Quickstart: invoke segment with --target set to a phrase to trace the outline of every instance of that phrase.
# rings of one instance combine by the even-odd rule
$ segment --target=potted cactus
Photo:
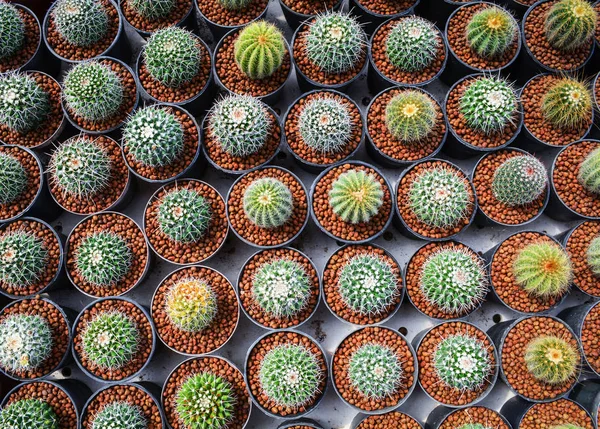
[[[282,10],[284,16],[289,27],[294,30],[302,23],[315,16],[328,11],[336,11],[341,9],[343,1],[341,0],[327,0],[323,1],[317,0],[311,0],[300,2],[289,0],[279,0],[279,4]]]
[[[221,273],[210,268],[199,266],[195,266],[180,269],[172,273],[163,280],[152,297],[151,312],[159,338],[172,350],[178,353],[189,355],[199,355],[213,352],[221,348],[233,335],[237,327],[239,318],[239,308],[236,294],[232,285]]]
[[[562,320],[569,325],[581,343],[581,349],[585,363],[595,374],[600,374],[600,349],[596,340],[598,330],[600,327],[600,307],[596,301],[595,303],[590,303],[570,307],[562,311],[559,315]]]
[[[122,14],[126,22],[138,32],[141,36],[147,36],[160,29],[174,25],[183,26],[187,24],[191,24],[191,20],[193,7],[193,0],[119,0],[119,6]]]
[[[515,397],[506,402],[501,411],[508,419],[513,428],[522,429],[594,429],[594,422],[589,412],[582,407],[579,403],[571,399],[560,399],[545,403],[537,403],[533,404],[518,397]]]
[[[600,221],[582,221],[567,233],[563,241],[565,249],[569,255],[573,271],[573,284],[581,291],[593,297],[600,297]]]
[[[392,0],[350,0],[349,6],[352,11],[357,14],[358,19],[365,28],[367,34],[371,35],[384,21],[406,15],[413,15],[415,8],[419,3],[419,0],[404,0],[400,1]]]
[[[41,32],[41,27],[37,17],[31,10],[24,6],[19,4],[11,4],[3,0],[0,3],[0,21],[2,24],[2,38],[0,41],[0,73],[25,69],[36,69],[40,67],[43,54],[40,49],[42,41]]]
[[[377,415],[366,416],[362,414],[359,414],[354,418],[350,427],[352,429],[373,429],[398,427],[408,429],[422,429],[421,424],[415,419],[409,415],[399,411],[393,411]]]
[[[209,163],[219,170],[229,174],[242,174],[269,163],[276,155],[280,147],[282,131],[277,114],[259,99],[248,95],[242,95],[230,94],[217,101],[206,116],[202,124],[201,137],[203,151]]]
[[[207,25],[213,36],[214,43],[218,41],[230,31],[265,17],[267,12],[268,0],[194,0],[197,12],[197,16],[201,17]]]
[[[481,406],[470,406],[460,409],[452,409],[442,406],[437,406],[430,414],[427,419],[427,425],[433,429],[512,429],[510,425],[505,418],[499,413],[487,407]]]
[[[320,298],[320,281],[318,273],[312,261],[301,252],[290,247],[261,250],[250,257],[244,264],[240,271],[237,283],[237,290],[243,311],[249,318],[259,326],[269,329],[284,329],[296,327],[307,321],[316,311]]]
[[[324,300],[329,310],[341,321],[358,325],[371,325],[385,322],[391,318],[400,306],[404,292],[401,269],[395,258],[384,249],[371,244],[355,245],[351,244],[343,247],[334,252],[327,261],[323,273],[323,290]]]

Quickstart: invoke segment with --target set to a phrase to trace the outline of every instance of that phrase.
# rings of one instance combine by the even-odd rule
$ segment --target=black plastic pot
[[[525,13],[529,8],[529,6],[516,0],[500,0],[498,3],[502,5],[506,8],[511,10],[513,13],[520,21]]]
[[[453,11],[466,3],[464,1],[442,0],[421,0],[419,4],[417,4],[416,10],[416,14],[425,18],[439,25],[444,25]]]
[[[178,22],[171,25],[174,26],[191,29],[195,27],[195,22],[193,10],[193,6],[194,5],[190,4],[190,8]],[[145,38],[150,36],[154,31],[145,31],[137,28],[130,23],[125,16],[122,10],[123,8],[123,0],[118,0],[120,12],[124,23],[126,27],[130,28],[135,31],[141,36]]]
[[[280,424],[277,429],[288,429],[292,428],[296,426],[306,426],[310,428],[317,429],[322,429],[324,428],[320,424],[313,420],[309,419],[297,419],[299,420],[294,420],[289,422],[285,422]]]
[[[567,249],[567,244],[572,234],[576,230],[581,226],[588,221],[581,221],[574,227],[565,232],[562,236],[561,240],[563,248]],[[599,295],[593,295],[581,288],[577,282],[576,276],[574,276],[573,281],[573,285],[575,286],[584,294],[595,300],[599,299],[600,297]]]
[[[385,21],[391,18],[395,18],[406,15],[410,15],[414,13],[416,7],[418,7],[420,0],[415,0],[413,5],[402,12],[390,15],[391,14],[382,14],[374,12],[368,9],[360,3],[360,0],[349,0],[349,10],[358,17],[358,19],[366,33],[370,35]]]
[[[581,341],[582,330],[585,319],[589,313],[600,302],[592,302],[567,308],[559,313],[558,317],[564,321],[575,333]],[[600,371],[596,370],[590,364],[584,351],[582,354],[587,367],[586,369],[594,372],[598,376],[600,375]]]
[[[357,429],[361,423],[367,419],[372,416],[370,416],[362,413],[358,413],[353,419],[349,427],[347,428],[352,429]],[[414,422],[418,427],[419,429],[423,429],[423,425],[411,416],[407,414],[397,410],[395,411],[392,412],[400,413],[412,418]],[[396,428],[385,428],[388,429],[402,429],[398,427]]]
[[[455,409],[447,407],[448,406],[439,405],[430,413],[427,419],[427,427],[431,429],[440,429],[441,426],[446,420],[451,415],[458,412],[461,412],[461,409]],[[504,416],[503,416],[498,413],[497,415],[501,418],[505,425],[507,425],[510,429],[510,425]],[[479,405],[478,404],[478,408],[485,408],[492,411],[491,408]],[[468,407],[465,409],[468,410]]]
[[[527,412],[537,404],[528,401],[519,396],[515,396],[504,403],[500,412],[509,422],[513,429],[520,429],[522,421]],[[571,399],[563,399],[581,406],[579,403]],[[591,418],[591,415],[586,410],[586,414]]]
[[[570,399],[576,402],[585,409],[592,418],[595,425],[598,426],[599,421],[598,420],[600,404],[600,380],[594,379],[588,379],[577,384],[570,394]]]
[[[240,25],[235,25],[231,26],[221,25],[209,20],[201,11],[198,5],[198,1],[202,0],[193,0],[196,18],[201,20],[211,32],[213,36],[213,42],[217,43],[216,42],[220,40],[228,33],[234,30],[256,21],[264,19],[266,15],[268,8],[268,4],[260,15],[248,22]]]
[[[297,12],[293,10],[286,4],[284,0],[279,0],[279,3],[285,18],[289,27],[294,31],[299,25],[308,20],[315,17],[319,13],[311,14],[306,14]],[[343,4],[343,0],[338,0],[331,10],[332,11],[336,11],[340,10]]]

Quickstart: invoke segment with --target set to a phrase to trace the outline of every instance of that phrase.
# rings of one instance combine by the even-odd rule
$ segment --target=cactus
[[[6,153],[0,151],[0,204],[4,205],[14,202],[24,192],[27,187],[28,179],[25,169],[17,159]]]
[[[276,318],[287,318],[294,317],[307,307],[311,292],[311,279],[302,265],[295,261],[290,259],[281,258],[270,261],[260,265],[252,280],[252,295],[261,310]]]
[[[486,134],[501,133],[506,126],[515,122],[517,111],[517,98],[513,88],[508,82],[500,77],[494,77],[493,76],[476,78],[469,82],[459,101],[459,109],[468,127],[476,131]]]
[[[123,100],[123,87],[120,78],[108,65],[95,61],[87,61],[77,65],[68,72],[63,83],[63,93],[67,107],[77,116],[89,121],[96,122],[106,120],[118,112]]]
[[[352,169],[340,175],[333,183],[329,192],[329,204],[334,213],[340,217],[343,221],[353,224],[369,222],[378,213],[380,208],[383,204],[384,196],[384,191],[378,177],[374,174],[362,170]]]
[[[10,57],[16,53],[22,48],[25,38],[25,24],[18,10],[15,6],[1,0],[0,5],[0,59],[5,59]]]
[[[486,381],[492,367],[488,351],[485,344],[477,338],[464,334],[455,334],[447,337],[441,340],[434,353],[433,362],[436,373],[444,384],[452,388],[463,391],[468,390],[473,391],[481,387]]]
[[[51,355],[53,347],[53,336],[52,329],[47,320],[43,317],[39,315],[14,314],[5,318],[0,325],[0,366],[6,370],[14,373],[28,371],[38,368]]]
[[[293,197],[291,191],[284,183],[277,179],[268,177],[264,177],[256,180],[249,185],[246,189],[243,196],[243,209],[245,214],[252,223],[262,228],[275,228],[284,225],[291,217],[293,210]]]
[[[175,404],[176,412],[185,429],[227,429],[235,414],[236,401],[235,392],[227,380],[209,372],[202,372],[191,376],[184,382],[176,393]]]
[[[18,230],[0,236],[0,281],[5,284],[13,288],[20,289],[24,289],[34,284],[40,280],[42,274],[46,268],[48,259],[48,251],[42,239],[38,237],[32,231]]]
[[[147,429],[148,427],[146,420],[142,411],[138,406],[126,402],[116,401],[105,405],[101,410],[94,415],[91,424],[91,429]]]
[[[13,73],[0,76],[0,124],[1,124],[19,133],[23,134],[36,128],[46,120],[50,111],[49,95],[38,85],[34,78],[26,74]]]
[[[208,327],[212,322],[217,314],[218,306],[217,297],[210,285],[201,279],[192,277],[183,279],[179,281],[170,287],[166,297],[165,310],[170,320],[176,327],[185,332],[197,333]]]
[[[389,60],[393,66],[404,72],[413,73],[422,71],[432,64],[436,58],[441,45],[438,31],[432,23],[422,18],[416,16],[412,16],[401,19],[390,31],[386,41],[386,53]]]
[[[138,110],[127,120],[123,130],[123,144],[136,161],[146,166],[157,168],[170,165],[180,157],[184,149],[184,131],[182,125],[175,115],[166,108],[153,106],[149,106]]]
[[[327,12],[317,17],[309,26],[306,42],[306,52],[309,59],[324,72],[337,74],[346,72],[356,67],[363,56],[367,38],[363,29],[354,17],[342,12]]]
[[[58,32],[70,45],[84,47],[92,45],[100,41],[108,34],[109,24],[109,19],[107,14],[99,0],[57,0],[52,11],[52,18]]]
[[[543,335],[531,340],[526,347],[524,359],[528,370],[534,378],[545,383],[553,385],[559,385],[571,381],[576,377],[577,369],[581,359],[578,349],[563,339],[555,336],[547,335]]]
[[[158,211],[158,222],[160,231],[172,240],[179,243],[190,243],[195,242],[204,236],[209,227],[212,218],[210,202],[194,190],[188,189],[176,189],[163,196],[159,204]]]
[[[550,299],[559,297],[565,294],[568,290],[573,275],[571,262],[569,256],[563,248],[557,243],[550,241],[541,241],[529,244],[520,250],[517,254],[512,267],[513,274],[516,281],[527,293],[535,297],[543,299]]]
[[[551,427],[550,429],[583,429],[581,426],[573,424],[568,423],[566,424],[556,425]]]
[[[491,427],[480,423],[469,423],[459,427],[458,429],[495,429]]]
[[[279,345],[267,352],[260,364],[259,379],[264,394],[279,407],[298,408],[309,403],[318,394],[323,375],[317,357],[313,352],[301,345],[288,343]]]
[[[3,408],[0,412],[0,427],[8,429],[23,429],[27,428],[44,429],[60,429],[59,419],[51,405],[45,401],[38,399],[21,399],[11,403]]]
[[[177,5],[177,0],[129,0],[128,4],[134,11],[145,19],[153,21],[165,18],[174,10]]]
[[[75,265],[78,275],[85,281],[94,285],[102,287],[109,288],[115,285],[125,277],[129,270],[133,257],[132,251],[124,238],[117,234],[107,230],[91,233],[82,240],[75,253]]]
[[[431,133],[435,126],[437,121],[437,106],[430,96],[419,90],[403,90],[397,94],[388,102],[385,112],[385,121],[387,129],[393,137],[403,143],[414,143],[419,142]]]
[[[496,170],[493,176],[492,183],[492,192],[495,198],[502,203],[510,207],[527,205],[533,202],[541,196],[547,187],[547,172],[545,167],[536,157],[529,155],[522,155],[510,158],[502,163]]]
[[[225,9],[230,10],[240,10],[245,8],[251,4],[253,0],[218,0],[219,5]]]
[[[595,237],[590,243],[586,251],[586,257],[587,263],[595,276],[600,277],[600,235]]]
[[[382,314],[395,300],[399,293],[399,287],[398,280],[389,263],[381,256],[374,254],[360,254],[353,257],[342,267],[338,282],[338,289],[344,303],[349,309],[362,315],[375,315]]]
[[[466,216],[472,204],[470,200],[470,189],[463,176],[452,168],[444,166],[437,166],[421,172],[410,185],[408,196],[408,205],[419,221],[432,227],[441,228],[448,228],[458,225]]]
[[[402,383],[403,370],[399,358],[391,348],[385,345],[373,343],[368,343],[363,345],[351,354],[349,362],[348,374],[350,382],[355,389],[362,395],[370,399],[379,400],[392,395],[398,390]]]
[[[443,246],[424,262],[420,277],[420,288],[428,302],[447,314],[463,314],[476,308],[485,298],[488,288],[485,269],[480,259],[467,250]]]
[[[341,151],[348,144],[352,137],[353,128],[352,119],[348,107],[341,101],[331,97],[323,96],[319,96],[307,102],[300,113],[298,120],[298,129],[303,142],[310,148],[321,153],[335,153]]]
[[[518,26],[512,15],[504,9],[496,6],[488,6],[475,13],[470,20],[467,26],[466,35],[466,39],[469,46],[477,55],[483,58],[493,58],[498,57],[504,54],[515,40],[518,30]]]
[[[87,323],[83,330],[82,337],[82,346],[83,352],[87,359],[92,362],[97,366],[105,370],[117,370],[130,362],[137,352],[140,340],[139,335],[140,335],[135,322],[131,317],[121,312],[111,310],[98,313],[90,320]]]
[[[578,179],[579,183],[587,190],[592,193],[600,195],[600,148],[597,148],[588,154],[584,159],[579,168]]]
[[[224,98],[215,104],[208,117],[208,122],[211,133],[224,151],[228,154],[235,157],[246,157],[259,151],[266,143],[271,127],[271,120],[264,104],[256,98],[246,95],[237,95],[233,94]]]
[[[234,54],[235,62],[243,73],[251,79],[263,79],[269,77],[278,70],[282,63],[287,49],[285,43],[283,35],[276,26],[265,21],[256,21],[246,26],[239,34],[234,44]]]
[[[144,49],[143,53],[144,63],[153,79],[166,86],[175,88],[180,87],[184,84],[190,82],[198,73],[200,69],[202,58],[202,52],[196,37],[189,31],[176,27],[169,27],[158,31],[150,37]]]
[[[596,30],[598,16],[592,4],[586,0],[562,0],[552,5],[545,18],[544,27],[545,34],[547,39],[553,47],[563,51],[570,51],[586,45],[592,40]]]
[[[81,136],[71,138],[58,147],[50,159],[49,168],[50,178],[64,194],[70,195],[80,199],[85,198],[91,198],[108,186],[111,176],[111,158],[104,148],[98,144],[97,140]]]
[[[563,77],[556,80],[543,95],[541,109],[544,119],[560,129],[580,129],[586,126],[590,120],[592,115],[592,96],[585,82],[569,77]]]

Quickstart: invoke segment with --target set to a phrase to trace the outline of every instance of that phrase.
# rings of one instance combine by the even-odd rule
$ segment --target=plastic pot
[[[580,341],[582,337],[582,330],[585,319],[589,313],[599,302],[594,302],[570,307],[565,309],[558,314],[558,317],[564,321],[575,333]],[[590,364],[586,354],[583,352],[582,354],[587,367],[597,375],[600,375],[600,371],[596,370]]]
[[[429,415],[427,419],[427,427],[431,429],[440,429],[440,426],[445,422],[448,417],[453,414],[461,411],[461,409],[456,409],[450,408],[446,406],[440,405],[433,409],[433,410]],[[506,418],[498,413],[498,415],[502,420],[509,428],[511,427]],[[492,411],[491,408],[479,405],[477,407],[485,408]]]
[[[515,396],[504,403],[500,412],[509,422],[514,429],[520,429],[523,418],[526,414],[537,403],[532,403],[518,396]],[[566,400],[581,406],[575,400],[562,398]],[[586,410],[586,413],[591,419],[591,415]]]
[[[357,429],[361,423],[365,420],[371,416],[366,415],[361,412],[354,417],[349,427],[349,429]],[[419,429],[423,429],[423,427],[420,422],[413,418],[414,422],[418,425]],[[412,418],[412,417],[407,414],[400,411],[395,412],[400,413],[408,416]],[[395,429],[401,429],[399,428],[394,428]],[[392,429],[392,428],[388,428],[388,429]]]
[[[284,0],[279,0],[279,3],[285,18],[289,27],[294,31],[299,25],[308,20],[315,17],[319,13],[311,14],[306,14],[294,11],[286,4]],[[332,11],[337,11],[341,9],[344,0],[338,0],[331,10]]]
[[[349,10],[358,17],[358,19],[366,33],[370,35],[385,21],[391,18],[396,18],[405,15],[410,15],[414,13],[416,7],[418,7],[420,0],[415,0],[413,5],[401,12],[394,14],[381,14],[370,10],[361,4],[359,0],[349,0]]]
[[[446,22],[453,11],[466,3],[464,1],[442,0],[422,0],[416,7],[416,15],[421,16],[431,21],[440,25]]]
[[[570,238],[574,231],[578,229],[582,224],[586,222],[587,221],[580,221],[576,226],[569,230],[565,232],[563,237],[561,241],[562,243],[563,248],[567,249],[567,244]],[[582,293],[591,298],[595,300],[596,300],[600,299],[600,296],[596,295],[593,295],[587,292],[577,284],[577,279],[574,277],[572,282],[574,286],[576,286]]]
[[[591,417],[595,425],[598,426],[598,411],[600,407],[600,381],[595,379],[589,379],[577,384],[570,394],[570,399],[574,401],[584,408]]]
[[[322,426],[315,421],[310,419],[300,419],[292,421],[281,423],[278,427],[277,429],[288,429],[292,428],[296,426],[306,426],[315,429],[323,429],[323,426]]]
[[[195,21],[193,11],[193,6],[191,3],[189,9],[179,21],[173,24],[170,24],[170,26],[175,26],[185,28],[194,28]],[[127,19],[125,15],[122,10],[123,8],[123,0],[118,0],[120,12],[126,27],[130,28],[135,31],[141,36],[145,38],[149,37],[154,31],[147,31],[139,29],[132,25]],[[191,2],[194,3],[194,0]]]

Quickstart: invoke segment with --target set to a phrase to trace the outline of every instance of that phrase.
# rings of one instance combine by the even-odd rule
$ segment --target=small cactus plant
[[[59,419],[54,410],[49,403],[40,399],[20,399],[9,404],[0,411],[0,427],[9,429],[13,428],[18,429],[24,428],[47,429],[60,429]]]
[[[400,20],[392,29],[389,34],[386,41],[386,53],[389,60],[392,65],[405,72],[414,73],[422,71],[432,64],[437,57],[441,44],[438,31],[432,23],[422,18],[415,16],[411,16]]]
[[[256,98],[246,95],[237,95],[233,94],[224,98],[215,104],[208,117],[209,130],[223,150],[228,154],[235,157],[246,157],[259,151],[266,143],[271,127],[271,120],[264,104]]]
[[[569,77],[562,77],[551,84],[542,99],[541,109],[543,117],[553,125],[561,129],[579,129],[585,126],[590,120],[592,113],[592,96],[585,82]]]
[[[215,374],[208,372],[201,372],[187,378],[176,393],[175,404],[176,413],[185,428],[196,429],[225,429],[234,417],[236,404],[236,397],[233,389],[227,380]]]
[[[144,63],[153,79],[166,86],[175,88],[180,87],[184,84],[190,82],[198,73],[200,69],[202,58],[202,51],[195,36],[189,31],[173,26],[158,31],[150,37],[144,49],[143,53]]]
[[[340,175],[333,183],[329,192],[329,203],[333,212],[337,215],[345,222],[356,224],[370,221],[378,212],[384,201],[384,190],[377,176],[364,170],[352,169]]]
[[[470,190],[461,174],[453,169],[445,166],[437,166],[421,172],[410,185],[408,196],[408,205],[411,210],[421,222],[432,227],[441,228],[449,228],[457,225],[467,214],[472,204],[470,200]]]
[[[245,214],[252,223],[262,228],[276,228],[285,224],[291,217],[293,210],[293,197],[291,191],[284,183],[277,179],[268,177],[264,177],[256,180],[249,185],[246,189],[243,196],[243,209]]]
[[[298,120],[298,124],[299,132],[303,142],[310,148],[321,153],[335,153],[341,151],[348,143],[352,137],[353,126],[352,121],[348,107],[344,103],[337,99],[330,97],[317,97],[307,102],[300,113]]]
[[[279,69],[283,62],[284,56],[286,52],[286,47],[283,35],[276,26],[265,21],[256,21],[245,27],[240,33],[234,44],[234,54],[235,62],[243,73],[251,79],[263,79],[269,77]]]
[[[527,205],[533,202],[541,196],[547,187],[547,172],[545,167],[536,157],[529,155],[523,155],[510,158],[503,162],[496,170],[493,176],[492,183],[492,192],[495,198],[502,203],[510,207]]]
[[[443,383],[449,387],[463,391],[468,390],[472,391],[477,389],[485,383],[489,375],[492,366],[488,351],[484,343],[475,337],[464,334],[455,334],[443,339],[438,345],[434,353],[433,359],[435,371]]]
[[[541,241],[532,243],[527,245],[518,252],[514,261],[512,270],[516,281],[529,295],[543,299],[549,299],[559,297],[565,294],[568,289],[573,275],[572,271],[572,267],[569,256],[563,248],[555,242],[547,241]]]
[[[479,56],[483,58],[493,58],[498,57],[504,54],[515,40],[518,30],[518,26],[512,15],[504,9],[496,6],[488,6],[475,13],[467,24],[466,37],[469,47]]]
[[[99,0],[58,0],[55,5],[52,11],[52,17],[57,30],[61,37],[65,39],[69,44],[76,46],[84,47],[92,45],[100,41],[107,35],[109,27],[109,18],[104,8]]]
[[[212,322],[217,314],[218,306],[217,297],[210,285],[200,278],[184,278],[171,286],[166,297],[165,309],[170,321],[178,328],[185,332],[190,332],[194,333],[199,332],[208,327]]]
[[[456,429],[495,429],[491,427],[480,423],[469,423],[464,425],[463,425]]]
[[[348,14],[340,12],[327,12],[317,17],[309,27],[306,42],[306,50],[308,58],[320,69],[328,73],[343,73],[353,69],[364,55],[364,48],[367,42],[365,32],[355,18]]]
[[[0,325],[0,366],[11,372],[20,372],[27,371],[38,368],[51,354],[53,346],[53,336],[52,329],[46,319],[39,315],[14,314],[7,317]]]
[[[250,5],[251,4],[253,0],[218,0],[218,3],[224,8],[228,10],[238,10],[243,9]]]
[[[275,347],[266,353],[260,365],[259,376],[260,383],[265,395],[276,404],[282,407],[297,408],[307,404],[319,393],[319,389],[323,376],[317,358],[313,352],[301,345],[293,344],[284,344]]]
[[[18,230],[6,234],[0,237],[0,279],[4,284],[17,289],[23,289],[34,284],[39,280],[47,265],[48,257],[48,251],[42,239],[38,237],[32,232],[22,230]]]
[[[251,294],[258,305],[263,311],[276,318],[286,318],[295,316],[307,307],[311,292],[311,280],[302,265],[292,259],[280,258],[265,263],[260,266],[252,280]]]
[[[118,75],[108,65],[95,61],[89,61],[78,64],[67,73],[63,85],[64,96],[67,107],[77,116],[89,121],[96,122],[106,120],[118,112],[123,100],[123,85]]]
[[[568,423],[566,424],[556,425],[551,427],[550,429],[583,429],[581,426],[573,424]]]
[[[592,4],[586,0],[561,0],[554,4],[550,9],[545,17],[544,28],[545,34],[547,39],[553,47],[563,51],[568,51],[576,49],[589,43],[593,37],[596,29],[598,16]]]
[[[49,95],[38,85],[34,78],[26,74],[13,73],[0,76],[0,123],[17,132],[23,134],[36,128],[46,120],[50,111]]]
[[[533,377],[540,381],[553,385],[563,384],[573,379],[576,375],[578,366],[580,363],[580,355],[578,349],[565,340],[555,336],[545,335],[536,338],[529,342],[526,348],[524,357],[527,368]]]
[[[404,90],[395,95],[387,104],[385,112],[385,121],[387,129],[393,137],[403,143],[415,143],[419,142],[431,133],[436,124],[438,111],[436,104],[428,95],[421,91],[417,90]]]
[[[471,129],[485,134],[502,133],[506,126],[515,122],[517,111],[517,97],[510,83],[500,77],[494,77],[490,76],[476,78],[469,83],[460,98],[459,103],[459,110],[466,123]]]
[[[122,401],[115,401],[107,404],[98,412],[94,415],[91,424],[91,429],[147,429],[148,425],[142,411],[138,406]]]
[[[488,291],[485,271],[481,260],[467,250],[448,247],[443,247],[428,258],[423,265],[420,280],[420,288],[428,302],[448,314],[463,314],[476,308],[484,299]]]
[[[27,187],[28,179],[25,169],[19,161],[14,157],[6,153],[0,152],[0,204],[8,204],[15,201],[23,193]]]
[[[358,348],[350,357],[348,372],[350,382],[354,388],[364,396],[370,399],[378,400],[393,395],[401,385],[402,381],[403,372],[400,360],[393,350],[389,347],[385,345],[373,343],[367,343]]]
[[[128,5],[138,14],[144,18],[151,21],[159,20],[159,19],[167,17],[175,8],[177,4],[176,0],[129,0]]]
[[[132,251],[125,239],[115,233],[108,231],[100,231],[92,233],[83,239],[75,253],[75,261],[76,271],[83,280],[93,285],[109,288],[113,286],[125,277],[129,270],[133,258]]]
[[[588,154],[584,159],[579,168],[578,180],[585,189],[592,193],[600,195],[600,148],[597,148]]]
[[[15,6],[1,0],[0,5],[0,59],[5,59],[10,57],[16,53],[22,48],[25,38],[25,24],[18,10]]]
[[[600,236],[596,236],[590,243],[586,251],[586,257],[587,263],[595,276],[600,277]]]
[[[172,240],[179,243],[191,243],[200,240],[208,230],[212,218],[210,202],[197,192],[190,189],[176,189],[163,196],[159,204],[158,211],[158,222],[160,231]]]

